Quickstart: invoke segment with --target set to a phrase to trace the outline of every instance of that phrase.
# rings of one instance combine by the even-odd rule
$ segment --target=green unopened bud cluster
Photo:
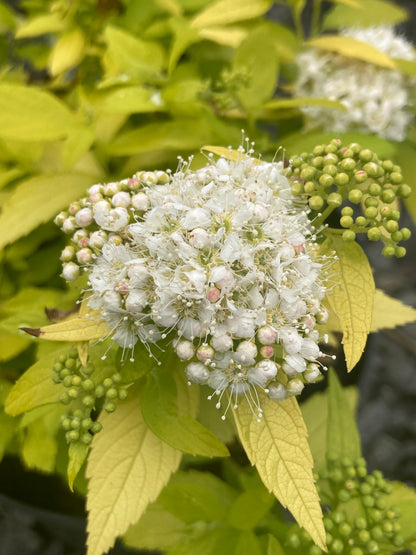
[[[328,460],[328,471],[318,476],[318,492],[320,480],[324,481],[326,494],[329,498],[330,510],[324,516],[328,554],[356,555],[365,555],[390,552],[398,551],[404,545],[404,537],[400,534],[399,511],[396,507],[388,506],[387,497],[392,491],[392,485],[384,479],[383,475],[379,470],[367,475],[366,461],[361,458],[353,462],[350,458]],[[307,532],[297,527],[290,534],[287,541],[288,547],[298,553],[310,555],[323,555],[323,551],[317,546],[313,544]],[[362,510],[353,518],[349,517],[347,504],[351,499],[357,499]],[[329,486],[330,495],[327,491]]]
[[[63,270],[62,275],[66,281],[74,281],[80,274],[80,268],[91,264],[106,242],[112,242],[117,245],[123,244],[123,233],[128,225],[139,220],[141,216],[149,207],[150,202],[146,192],[148,187],[165,184],[170,180],[168,174],[162,171],[142,171],[135,174],[132,178],[105,184],[95,184],[88,189],[88,196],[76,202],[71,203],[67,210],[59,213],[54,221],[70,238],[69,244],[63,249],[60,257],[63,264]]]
[[[410,239],[410,230],[399,226],[400,213],[395,202],[398,198],[407,198],[411,192],[409,185],[405,184],[400,167],[389,160],[379,160],[376,154],[368,149],[364,149],[356,142],[344,147],[339,139],[333,139],[330,143],[316,146],[311,153],[304,153],[293,158],[286,174],[291,181],[292,193],[296,196],[307,196],[309,205],[312,210],[327,217],[334,210],[342,205],[347,204],[341,209],[340,225],[344,230],[341,235],[345,241],[354,241],[357,233],[366,233],[369,240],[384,242],[383,255],[387,257],[403,257],[406,253],[406,249],[397,243]],[[322,223],[319,214],[316,221]]]
[[[75,442],[81,442],[87,445],[91,443],[93,436],[101,430],[102,425],[93,418],[102,409],[109,413],[114,412],[116,408],[116,401],[127,399],[127,389],[121,383],[122,379],[121,374],[117,372],[112,375],[101,380],[94,376],[95,370],[94,366],[90,361],[85,367],[81,364],[76,347],[70,349],[67,355],[60,355],[55,361],[53,368],[53,381],[58,384],[63,384],[65,390],[61,394],[59,399],[61,403],[68,406],[68,410],[61,416],[61,425],[65,433],[65,437],[68,443]]]

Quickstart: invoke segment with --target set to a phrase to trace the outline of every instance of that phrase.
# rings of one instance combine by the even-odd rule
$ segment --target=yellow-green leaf
[[[363,352],[371,326],[374,302],[375,286],[372,271],[367,257],[361,247],[356,242],[344,242],[341,238],[331,237],[322,246],[322,251],[327,254],[335,250],[338,258],[331,267],[331,287],[326,297],[330,309],[337,315],[343,334],[342,342],[348,371],[352,370],[359,360]]]
[[[376,289],[374,299],[374,307],[371,326],[371,332],[375,332],[381,329],[389,329],[408,324],[416,321],[416,309],[410,306],[406,305],[400,301],[389,296],[381,290]]]
[[[100,312],[91,310],[88,316],[81,317],[78,315],[72,316],[60,322],[39,328],[24,328],[24,331],[38,338],[53,341],[60,341],[77,342],[88,341],[105,338],[111,333],[106,323],[101,320],[99,316]]]
[[[72,492],[74,482],[86,459],[89,451],[89,446],[79,442],[69,444],[68,453],[68,465],[67,470],[68,484]]]
[[[228,160],[235,161],[241,161],[247,155],[239,151],[224,147],[207,145],[201,148],[201,150],[205,150],[214,154],[222,157]],[[260,160],[255,158],[251,158],[253,163],[257,163],[261,164],[263,162]]]
[[[26,348],[31,342],[29,338],[15,335],[4,330],[0,328],[0,361],[8,360],[12,358],[18,354]]]
[[[95,102],[96,109],[103,114],[122,114],[145,113],[159,111],[164,111],[164,106],[162,100],[155,90],[150,89],[138,86],[127,86],[120,87],[106,91],[98,96]]]
[[[114,543],[118,536],[124,534],[130,525],[138,521],[148,505],[155,500],[173,472],[177,470],[181,459],[181,453],[160,440],[148,429],[143,420],[137,396],[120,404],[114,415],[103,414],[100,419],[104,429],[94,437],[87,467],[87,476],[89,480],[87,507],[89,513],[88,524],[88,555],[100,555],[108,550]]]
[[[36,37],[48,33],[57,32],[62,31],[65,27],[65,23],[58,13],[43,14],[32,18],[20,26],[15,35],[16,39],[32,37]]]
[[[20,183],[4,204],[0,219],[0,248],[27,234],[41,224],[54,217],[61,209],[66,208],[69,203],[83,194],[88,186],[91,185],[91,177],[83,174],[63,174],[59,175],[44,175],[30,178]]]
[[[216,25],[222,25],[255,18],[261,16],[270,8],[271,2],[268,0],[220,0],[210,5],[193,19],[190,27],[199,29]]]
[[[408,17],[406,10],[388,0],[331,0],[341,4],[336,6],[324,17],[323,25],[323,29],[342,28],[354,26],[366,27],[384,24],[393,25],[405,21]],[[359,5],[358,7],[352,4],[352,2]]]
[[[204,28],[199,30],[199,37],[233,48],[237,48],[246,37],[247,35],[247,30],[241,27],[233,27],[221,26],[216,26]]]
[[[5,411],[12,416],[16,416],[23,413],[45,404],[58,402],[60,393],[65,390],[62,384],[55,384],[52,380],[52,368],[56,358],[60,355],[68,353],[68,348],[64,347],[56,350],[43,357],[33,365],[20,377],[12,388],[7,398],[5,405]]]
[[[265,486],[274,494],[283,506],[288,508],[300,526],[304,527],[314,540],[322,549],[326,549],[323,518],[318,495],[315,487],[312,470],[313,463],[307,439],[307,430],[300,410],[295,397],[281,402],[274,402],[264,395],[260,395],[264,416],[259,423],[245,399],[240,402],[238,408],[233,410],[235,420],[240,439],[251,463],[255,465]]]
[[[360,9],[361,7],[360,3],[356,0],[330,0],[334,3],[343,4],[351,7]]]
[[[394,61],[390,58],[378,50],[367,44],[350,37],[335,35],[325,35],[308,41],[307,45],[313,47],[338,53],[344,56],[353,58],[379,66],[391,69],[396,69]]]
[[[89,348],[89,342],[87,341],[78,341],[76,344],[78,355],[81,362],[82,366],[86,367],[88,358]]]
[[[267,110],[284,110],[292,108],[296,108],[300,106],[305,106],[309,105],[314,106],[320,106],[324,107],[337,109],[345,112],[348,109],[341,102],[322,98],[315,98],[307,97],[303,98],[300,97],[296,98],[274,99],[263,104],[263,108]]]
[[[52,49],[49,61],[49,69],[52,76],[56,76],[71,68],[76,67],[82,59],[85,53],[85,39],[84,35],[80,29],[76,28],[62,35]]]

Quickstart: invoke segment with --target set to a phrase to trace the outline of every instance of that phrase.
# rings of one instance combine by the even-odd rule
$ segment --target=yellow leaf
[[[81,29],[75,29],[62,35],[52,49],[49,61],[49,69],[52,76],[56,76],[71,68],[75,67],[83,58],[85,51],[85,39]]]
[[[271,2],[268,0],[220,0],[208,6],[191,21],[191,28],[201,28],[232,23],[237,21],[241,21],[258,17],[262,15],[270,8]]]
[[[351,371],[360,359],[367,340],[367,336],[370,331],[373,311],[375,288],[372,271],[368,259],[361,247],[355,242],[347,243],[340,238],[330,237],[322,246],[322,251],[326,253],[335,250],[338,258],[331,268],[331,283],[336,282],[331,287],[326,297],[329,307],[336,315],[339,321],[343,335],[342,341],[348,371]]]
[[[359,2],[356,1],[358,0],[330,0],[334,3],[344,4],[348,6],[353,8],[362,9],[362,7]]]
[[[379,289],[376,288],[374,300],[374,307],[371,326],[371,332],[375,332],[381,329],[389,329],[416,321],[416,309],[410,306],[406,305],[400,301],[389,296]]]
[[[199,31],[199,36],[205,39],[210,40],[217,43],[234,48],[237,48],[246,37],[247,35],[247,30],[242,28],[221,26],[216,26],[214,27],[204,28]]]
[[[226,159],[233,161],[240,161],[248,156],[240,151],[224,147],[207,145],[202,147],[201,150],[205,150],[219,156],[221,156]],[[252,162],[260,164],[263,162],[260,160],[255,158],[251,158]]]
[[[156,499],[172,473],[176,471],[181,459],[181,453],[160,440],[148,429],[143,420],[137,395],[120,405],[114,415],[103,414],[100,419],[104,429],[94,437],[87,467],[87,477],[89,481],[87,508],[89,513],[88,526],[88,555],[100,555],[107,551],[114,543],[116,538],[127,530],[130,525],[138,521],[148,505]]]
[[[58,13],[54,13],[50,14],[46,14],[31,18],[30,20],[26,22],[16,31],[15,38],[17,39],[40,36],[44,34],[62,31],[65,27],[65,23]]]
[[[88,314],[84,316],[74,315],[58,323],[38,328],[21,328],[26,332],[38,338],[53,341],[83,342],[93,340],[104,338],[110,335],[110,331],[106,323],[101,320],[99,316],[101,312],[90,310]]]
[[[80,341],[76,343],[77,350],[79,358],[83,367],[86,367],[88,358],[89,346],[89,342],[87,341]]]
[[[344,56],[361,60],[372,64],[391,69],[396,69],[396,66],[393,60],[378,50],[363,42],[354,39],[350,37],[346,37],[337,35],[326,35],[308,41],[307,45],[321,49],[335,52]]]
[[[288,508],[300,526],[305,528],[317,545],[326,551],[323,517],[312,473],[313,462],[308,443],[306,427],[296,399],[292,398],[281,402],[271,401],[266,395],[261,395],[263,414],[261,422],[257,422],[257,417],[253,414],[246,400],[241,401],[237,409],[233,409],[234,416],[239,436],[250,462],[255,465],[265,486],[274,494],[283,506]]]

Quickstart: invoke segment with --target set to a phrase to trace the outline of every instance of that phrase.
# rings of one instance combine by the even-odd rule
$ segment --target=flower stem
[[[315,36],[319,34],[319,27],[321,11],[321,4],[322,0],[314,0],[313,3],[311,22],[311,37]]]
[[[334,206],[327,206],[323,213],[312,222],[315,228],[319,228],[323,223],[326,220],[336,207]]]

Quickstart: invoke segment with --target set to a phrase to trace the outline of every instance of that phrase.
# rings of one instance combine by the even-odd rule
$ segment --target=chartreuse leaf
[[[416,319],[416,309],[410,306],[406,305],[400,301],[389,296],[381,290],[376,289],[374,299],[374,307],[371,326],[371,332],[375,332],[384,329],[388,329],[414,322]]]
[[[275,537],[270,534],[268,534],[267,555],[285,555],[285,552],[279,542]]]
[[[235,555],[262,555],[262,552],[259,541],[255,534],[250,530],[242,531],[237,541],[235,552],[234,551]]]
[[[108,550],[114,543],[117,536],[124,534],[130,525],[138,521],[150,503],[155,500],[173,472],[177,471],[181,458],[181,453],[157,438],[146,425],[142,417],[137,395],[132,397],[119,405],[116,412],[110,415],[105,413],[99,417],[104,429],[93,438],[86,474],[89,481],[87,500],[88,517],[88,555],[100,555]]]
[[[26,337],[22,337],[8,332],[4,330],[0,329],[0,361],[8,360],[19,354],[22,351],[31,343],[30,339]]]
[[[329,383],[327,403],[328,408],[327,429],[327,452],[330,457],[334,459],[340,460],[344,457],[348,457],[353,461],[357,459],[361,456],[361,444],[354,413],[351,408],[347,397],[334,370],[330,370],[329,375]]]
[[[76,118],[61,101],[51,94],[38,88],[25,86],[18,84],[0,83],[0,137],[11,140],[26,141],[51,141],[65,137],[71,128],[81,126]]]
[[[75,480],[87,457],[89,450],[89,446],[79,442],[69,444],[68,453],[68,465],[67,470],[68,484],[72,492],[73,490],[73,485]]]
[[[198,33],[200,37],[222,45],[228,46],[232,48],[237,48],[241,43],[247,36],[247,29],[242,27],[232,26],[232,27],[223,25],[225,26],[218,26],[200,29]]]
[[[78,27],[66,33],[61,35],[51,51],[49,62],[49,70],[52,76],[56,76],[78,65],[85,53],[85,38],[83,33]]]
[[[292,108],[297,108],[301,106],[307,106],[307,105],[324,107],[337,109],[345,112],[347,109],[341,102],[327,99],[323,98],[310,98],[307,97],[303,98],[299,97],[297,98],[273,99],[263,104],[262,108],[266,110],[284,110]]]
[[[384,24],[395,25],[407,19],[408,15],[405,9],[387,0],[354,0],[354,4],[358,4],[358,8],[351,5],[347,5],[347,1],[343,0],[342,5],[337,5],[324,17],[323,24],[323,29],[341,28],[355,26],[365,27]],[[336,1],[341,4],[339,0]]]
[[[196,528],[195,531],[184,535],[180,541],[167,551],[167,555],[187,555],[191,554],[218,555],[226,555],[235,554],[236,547],[238,540],[238,532],[232,528],[219,524],[214,527],[211,526],[200,529]]]
[[[228,456],[229,452],[225,445],[209,430],[192,417],[191,406],[178,402],[178,392],[187,394],[190,390],[184,378],[184,372],[179,373],[174,366],[172,359],[163,364],[167,369],[158,368],[154,371],[149,373],[143,390],[141,405],[143,417],[147,425],[158,437],[173,447],[187,453],[211,457],[216,456]],[[195,395],[199,396],[199,392],[194,387]],[[176,374],[176,384],[172,372]]]
[[[40,15],[32,18],[26,22],[23,23],[16,32],[15,37],[16,39],[40,36],[47,33],[57,32],[62,31],[65,27],[65,23],[58,13],[54,11],[54,13]]]
[[[16,188],[4,204],[0,219],[0,248],[27,234],[41,224],[55,216],[61,209],[65,208],[74,199],[82,195],[91,183],[91,176],[83,174],[62,174],[58,175],[43,175],[30,178],[19,183]]]
[[[334,3],[343,4],[351,7],[360,9],[361,6],[359,1],[357,0],[330,0]]]
[[[163,103],[155,90],[139,86],[123,86],[104,91],[96,97],[95,106],[98,111],[103,114],[123,114],[146,113],[164,110]]]
[[[220,0],[208,6],[191,21],[191,28],[199,29],[218,25],[222,25],[255,18],[261,16],[270,8],[271,2],[268,0]]]
[[[386,68],[392,69],[396,68],[394,61],[386,55],[368,44],[350,37],[335,35],[327,35],[309,40],[306,45],[337,53],[347,57],[353,58]]]
[[[241,151],[219,146],[206,145],[208,146],[202,146],[201,151],[205,150],[212,153],[222,157],[228,160],[235,161],[240,161],[247,156]],[[263,163],[261,160],[255,158],[251,158],[251,162],[260,164]]]
[[[230,525],[240,530],[252,530],[258,523],[261,519],[265,517],[271,508],[275,501],[275,497],[262,488],[251,489],[244,492],[238,497],[230,509],[228,516],[228,521]]]
[[[0,448],[0,461],[2,460],[8,445],[12,439],[15,433],[16,428],[19,424],[19,420],[12,417],[6,414],[3,410],[4,403],[10,390],[12,386],[8,380],[2,379],[0,377]]]
[[[331,267],[331,280],[336,283],[331,287],[326,299],[330,309],[335,313],[338,318],[343,334],[342,342],[348,371],[352,370],[361,357],[370,331],[373,311],[375,288],[372,271],[367,257],[361,247],[355,242],[344,242],[341,238],[331,237],[326,240],[322,246],[322,253],[329,253],[334,250],[338,258]]]
[[[201,39],[200,35],[196,29],[192,29],[188,19],[181,17],[176,17],[171,19],[170,26],[173,32],[174,36],[169,56],[168,67],[169,73],[172,73],[182,55],[190,45],[200,41]]]
[[[386,498],[386,502],[387,506],[395,505],[399,509],[400,515],[398,521],[400,525],[400,533],[406,540],[411,539],[416,540],[415,518],[416,510],[416,490],[405,485],[405,484],[398,482],[391,482],[393,489],[392,493]]]
[[[30,367],[17,381],[12,388],[6,400],[5,407],[6,413],[12,416],[16,416],[23,413],[45,404],[58,402],[59,396],[64,390],[63,384],[55,384],[52,380],[52,368],[56,358],[62,354],[66,355],[68,351],[68,347],[62,347],[45,356]]]
[[[256,467],[263,482],[269,491],[273,492],[282,505],[288,508],[300,526],[304,527],[317,545],[326,550],[322,512],[312,473],[313,462],[307,440],[307,430],[300,410],[295,397],[281,402],[274,402],[264,395],[260,395],[263,412],[263,417],[259,423],[245,398],[233,412],[240,439],[250,461]]]

